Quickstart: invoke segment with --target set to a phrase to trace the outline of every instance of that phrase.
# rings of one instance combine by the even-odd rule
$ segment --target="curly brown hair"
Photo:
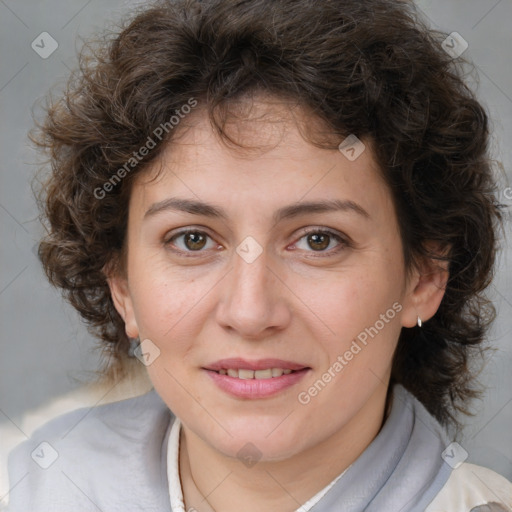
[[[179,0],[155,3],[128,18],[118,32],[106,34],[92,51],[82,50],[79,70],[72,75],[64,94],[47,105],[47,116],[32,139],[49,152],[52,169],[38,196],[49,231],[38,252],[50,282],[61,289],[111,356],[105,369],[110,373],[126,366],[131,346],[111,297],[104,270],[115,261],[122,269],[132,180],[154,161],[177,132],[169,128],[142,159],[126,168],[136,152],[192,98],[207,113],[219,134],[228,137],[224,129],[231,105],[258,89],[281,100],[294,100],[320,120],[339,141],[350,133],[372,141],[372,149],[395,201],[407,269],[424,258],[444,258],[428,250],[435,243],[449,263],[449,279],[440,309],[422,328],[402,329],[393,363],[392,382],[402,383],[443,423],[457,422],[456,415],[477,392],[472,361],[482,350],[484,336],[496,313],[483,293],[492,279],[501,217],[488,150],[489,124],[486,112],[466,83],[468,61],[450,56],[441,45],[447,34],[430,29],[412,2],[395,0]],[[320,147],[332,148],[332,137],[321,138],[317,132],[310,135]]]

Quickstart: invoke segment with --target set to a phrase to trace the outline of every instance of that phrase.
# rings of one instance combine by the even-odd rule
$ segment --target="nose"
[[[271,263],[264,250],[252,263],[247,261],[235,252],[233,256],[233,267],[226,277],[222,294],[219,301],[216,313],[217,322],[224,328],[236,332],[241,338],[255,340],[261,339],[286,328],[291,319],[291,313],[286,294],[287,289],[277,271],[270,267]]]

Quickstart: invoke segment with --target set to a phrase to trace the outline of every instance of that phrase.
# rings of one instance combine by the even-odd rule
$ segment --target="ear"
[[[128,284],[128,281],[126,277],[117,274],[108,277],[107,282],[109,286],[113,302],[116,309],[125,322],[125,331],[128,337],[133,338],[137,338],[139,335],[139,330],[135,318],[133,304]]]
[[[438,309],[444,296],[446,286],[449,276],[449,261],[428,258],[422,261],[415,269],[409,278],[406,304],[402,316],[402,325],[409,328],[413,327],[417,324],[418,316],[423,323],[434,316]],[[445,256],[449,251],[442,251]]]

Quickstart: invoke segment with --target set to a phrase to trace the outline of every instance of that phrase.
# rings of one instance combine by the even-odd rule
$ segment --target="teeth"
[[[241,379],[253,379],[254,377],[255,372],[253,370],[239,369],[238,372],[238,378]]]
[[[254,375],[255,379],[267,379],[272,377],[272,369],[267,369],[263,370],[259,370],[254,372]]]
[[[292,373],[292,369],[272,368],[262,370],[236,369],[222,369],[218,371],[219,374],[241,379],[243,380],[256,379],[266,379],[278,377]]]

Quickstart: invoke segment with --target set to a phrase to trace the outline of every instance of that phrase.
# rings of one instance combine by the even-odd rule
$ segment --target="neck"
[[[246,467],[237,459],[224,455],[208,444],[183,425],[180,443],[180,472],[186,510],[194,509],[198,512],[237,512],[242,509],[247,512],[259,512],[263,510],[279,510],[285,512],[292,512],[298,509],[351,465],[368,446],[377,435],[383,424],[385,417],[386,389],[379,389],[353,418],[339,430],[318,444],[285,460],[275,461],[262,460],[252,467]]]

